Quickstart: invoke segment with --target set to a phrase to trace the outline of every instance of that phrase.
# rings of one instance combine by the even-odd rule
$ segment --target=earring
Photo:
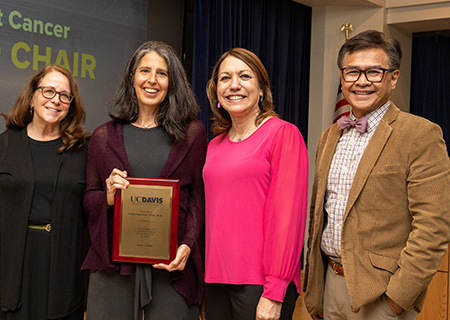
[[[264,99],[262,95],[261,94],[259,101],[259,105],[262,106],[263,105],[263,101]]]
[[[221,107],[220,103],[217,103],[217,108],[221,108]]]

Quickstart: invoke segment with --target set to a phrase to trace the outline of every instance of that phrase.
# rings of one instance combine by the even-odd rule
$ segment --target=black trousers
[[[256,314],[256,309],[263,290],[263,285],[239,285],[217,284],[206,284],[205,289],[205,307],[207,320],[255,320]],[[292,281],[288,286],[282,307],[280,320],[288,320],[292,319],[298,294],[295,285]]]

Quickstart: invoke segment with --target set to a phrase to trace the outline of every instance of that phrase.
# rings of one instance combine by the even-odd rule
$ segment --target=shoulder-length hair
[[[149,41],[141,45],[132,55],[125,68],[122,80],[111,105],[109,115],[113,120],[123,122],[135,122],[139,116],[139,107],[137,97],[133,85],[136,70],[142,58],[148,53],[154,51],[164,59],[168,68],[169,86],[167,95],[158,108],[156,116],[156,122],[165,129],[169,136],[172,142],[174,142],[186,137],[187,126],[192,120],[197,119],[197,115],[199,111],[199,107],[187,79],[185,70],[176,52],[171,46],[159,41]]]
[[[264,66],[258,57],[252,52],[243,48],[233,48],[221,55],[214,68],[211,77],[207,84],[207,94],[210,104],[211,109],[214,115],[212,127],[213,134],[218,135],[229,130],[232,125],[230,114],[223,108],[218,108],[217,105],[219,103],[217,95],[217,91],[218,75],[221,64],[228,56],[232,56],[242,61],[249,66],[258,79],[259,85],[263,92],[263,99],[259,103],[259,110],[255,122],[256,127],[266,118],[270,116],[277,116],[274,110],[273,100],[270,85],[268,74]]]
[[[47,74],[54,71],[62,73],[69,81],[71,93],[73,97],[69,107],[68,113],[64,119],[59,124],[62,142],[65,145],[59,149],[60,153],[73,147],[81,147],[91,135],[82,127],[85,121],[85,112],[82,101],[75,78],[67,69],[57,65],[51,65],[43,68],[36,73],[28,82],[19,95],[9,114],[2,114],[5,120],[7,128],[18,127],[26,127],[33,119],[33,113],[31,107],[31,100],[42,80]]]

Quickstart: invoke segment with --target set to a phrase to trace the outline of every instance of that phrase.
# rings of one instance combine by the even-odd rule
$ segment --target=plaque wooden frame
[[[139,178],[137,177],[128,177],[127,179],[130,183],[129,187],[124,190],[118,189],[115,196],[114,209],[113,247],[113,261],[137,263],[145,263],[149,264],[162,263],[168,264],[175,259],[177,247],[178,223],[180,179]],[[158,197],[152,198],[152,192],[159,189],[167,191],[168,187],[171,191],[171,196],[170,213],[164,212],[163,215],[170,214],[170,226],[166,226],[171,230],[163,230],[169,233],[170,244],[168,246],[169,252],[163,256],[155,256],[151,254],[135,255],[125,252],[123,243],[130,242],[130,236],[124,233],[122,226],[129,220],[136,219],[136,217],[130,217],[131,214],[144,216],[144,219],[158,219],[148,216],[153,214],[146,210],[139,213],[133,213],[123,212],[123,196],[127,196],[130,186],[138,186],[144,190],[146,199],[158,199]],[[136,244],[136,246],[144,247],[146,246],[153,247],[152,243],[143,241],[143,243]],[[139,238],[135,233],[130,235]],[[152,204],[157,210],[157,204]],[[151,229],[144,227],[147,231]],[[149,236],[145,234],[144,238]],[[137,222],[133,221],[136,225]]]

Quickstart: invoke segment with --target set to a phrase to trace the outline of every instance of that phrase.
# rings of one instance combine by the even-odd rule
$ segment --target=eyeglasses
[[[368,81],[374,83],[378,83],[382,81],[386,72],[392,72],[396,70],[397,69],[374,68],[369,69],[365,70],[362,70],[354,68],[340,68],[342,77],[345,82],[357,82],[363,72],[365,76]]]
[[[68,104],[69,103],[73,100],[73,96],[72,96],[66,92],[59,92],[55,90],[55,88],[48,86],[40,86],[36,88],[36,90],[40,89],[43,96],[44,97],[48,99],[52,99],[58,94],[61,102],[64,103]]]

